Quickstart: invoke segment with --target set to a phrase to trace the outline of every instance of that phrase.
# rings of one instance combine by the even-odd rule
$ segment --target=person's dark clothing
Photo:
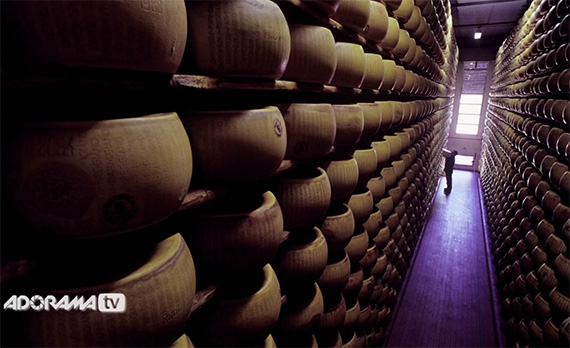
[[[445,163],[444,171],[446,175],[446,179],[447,185],[445,191],[448,195],[451,191],[452,187],[452,175],[453,169],[455,162],[455,155],[451,155],[446,158]]]

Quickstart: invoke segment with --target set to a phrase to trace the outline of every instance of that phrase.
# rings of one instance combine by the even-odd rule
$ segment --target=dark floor
[[[495,325],[496,309],[491,263],[484,223],[479,180],[479,174],[475,172],[455,170],[453,174],[453,189],[450,195],[446,195],[442,192],[446,185],[444,177],[440,182],[429,219],[421,237],[419,247],[414,254],[412,270],[407,275],[388,333],[386,347],[496,347],[504,345],[504,338],[500,324]]]

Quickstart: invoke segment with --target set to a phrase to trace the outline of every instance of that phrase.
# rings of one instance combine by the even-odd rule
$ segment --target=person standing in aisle
[[[446,175],[446,179],[447,187],[443,190],[446,195],[450,194],[452,187],[452,175],[455,162],[455,156],[459,153],[455,150],[451,152],[445,151],[444,152],[445,162],[444,171]]]

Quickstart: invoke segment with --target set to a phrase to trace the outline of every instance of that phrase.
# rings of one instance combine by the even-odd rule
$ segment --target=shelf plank
[[[198,310],[199,309],[208,301],[213,297],[217,289],[215,285],[211,285],[207,287],[202,289],[197,290],[193,300],[191,312],[191,314]]]

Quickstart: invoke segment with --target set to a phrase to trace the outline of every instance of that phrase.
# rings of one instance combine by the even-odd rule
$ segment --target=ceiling
[[[509,34],[518,21],[523,15],[530,5],[531,0],[450,0],[452,13],[453,27],[459,48],[488,47],[498,48]],[[482,32],[482,38],[476,41],[473,37],[477,28],[480,28]]]

